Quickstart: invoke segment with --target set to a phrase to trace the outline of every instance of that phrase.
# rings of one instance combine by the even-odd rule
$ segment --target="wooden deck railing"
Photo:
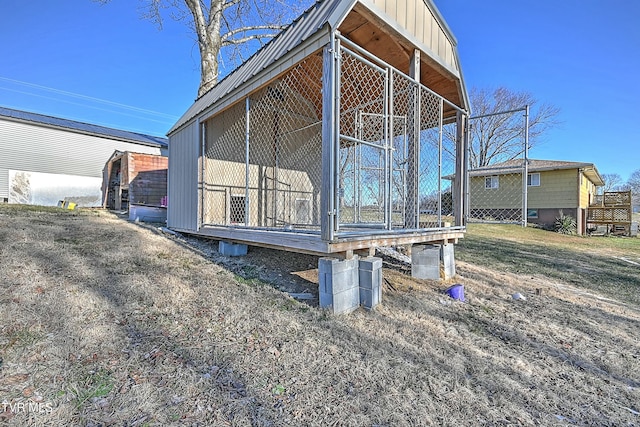
[[[595,196],[594,201],[587,210],[587,222],[597,224],[627,225],[631,223],[632,219],[631,198],[631,191],[623,191],[621,192],[605,192],[604,194]]]

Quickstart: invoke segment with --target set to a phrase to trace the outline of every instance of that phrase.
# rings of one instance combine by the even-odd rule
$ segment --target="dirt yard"
[[[196,426],[640,426],[640,304],[628,296],[640,288],[640,244],[616,244],[589,262],[579,244],[562,244],[562,259],[547,259],[554,250],[537,241],[534,251],[517,237],[488,245],[477,228],[456,249],[459,253],[457,283],[464,284],[467,303],[455,302],[442,293],[449,283],[414,280],[402,272],[405,266],[387,264],[384,304],[372,312],[360,310],[346,316],[333,316],[317,308],[317,300],[297,301],[286,292],[316,293],[316,257],[252,248],[247,258],[223,258],[210,243],[163,234],[154,226],[132,224],[108,212],[0,207],[0,425]],[[613,280],[610,284],[597,258],[610,251]],[[592,248],[600,244],[597,240],[574,238]],[[573,257],[580,261],[575,269],[565,272]],[[527,299],[513,300],[516,291]],[[611,288],[626,287],[623,294]]]

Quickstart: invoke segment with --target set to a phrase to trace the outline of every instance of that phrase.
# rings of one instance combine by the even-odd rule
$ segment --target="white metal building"
[[[102,173],[105,163],[115,151],[129,151],[152,154],[167,154],[167,139],[120,130],[22,111],[0,107],[0,202],[21,203],[44,205],[56,205],[59,200],[75,201],[79,206],[101,206]]]

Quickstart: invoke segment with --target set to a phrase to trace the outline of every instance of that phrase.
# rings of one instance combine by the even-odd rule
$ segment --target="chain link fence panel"
[[[203,224],[277,228],[318,229],[320,224],[321,157],[322,71],[322,56],[318,53],[307,58],[268,86],[250,96],[247,102],[238,103],[208,120],[206,126],[206,143],[203,170]]]
[[[341,48],[339,89],[340,115],[339,225],[343,229],[353,227],[383,227],[394,229],[440,228],[455,225],[453,214],[455,209],[452,185],[456,171],[456,122],[444,117],[444,99],[397,70],[377,64],[348,49]]]
[[[445,115],[445,100],[409,77],[373,58],[367,58],[349,49],[340,47],[335,84],[337,91],[337,139],[335,149],[335,188],[332,194],[321,195],[322,171],[323,56],[321,52],[311,55],[264,88],[206,120],[202,130],[204,134],[202,173],[202,225],[271,228],[318,232],[321,224],[320,198],[335,196],[337,233],[365,228],[397,229],[439,228],[453,226],[454,197],[451,189],[456,170],[455,136],[457,132],[455,120],[457,108],[450,105]]]
[[[470,133],[469,156],[470,162],[468,176],[468,201],[467,222],[488,222],[525,224],[527,219],[527,176],[526,155],[527,151],[526,118],[519,125],[516,115],[526,109],[522,109],[493,113],[470,118]],[[508,135],[501,140],[499,135],[494,135],[494,139],[490,141],[490,135],[505,131]],[[522,134],[522,143],[517,142],[516,136]]]
[[[524,219],[523,212],[523,201],[525,194],[523,185],[524,159],[510,162],[513,166],[502,166],[478,168],[469,172],[469,210],[468,221],[473,222],[487,222],[522,223]]]

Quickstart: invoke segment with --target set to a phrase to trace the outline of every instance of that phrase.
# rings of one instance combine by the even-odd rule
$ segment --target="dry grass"
[[[441,294],[445,284],[415,280],[389,268],[384,275],[396,290],[384,294],[384,305],[372,312],[358,310],[348,316],[334,316],[291,299],[260,278],[277,276],[255,254],[246,265],[224,259],[211,250],[208,257],[179,240],[121,220],[107,213],[24,210],[0,205],[0,275],[2,279],[0,298],[0,399],[19,409],[18,404],[40,403],[42,411],[3,410],[0,419],[10,425],[233,425],[287,425],[402,426],[425,425],[565,425],[640,426],[640,349],[638,343],[640,306],[562,280],[532,273],[520,274],[460,260],[458,267],[469,303],[452,302]],[[274,253],[285,267],[296,255]],[[528,297],[526,301],[514,301],[510,295],[517,291]],[[282,276],[282,287],[292,279]],[[640,268],[633,277],[640,282]]]
[[[569,236],[533,228],[525,228],[515,225],[470,224],[467,236],[457,248],[458,258],[465,261],[503,271],[513,272],[522,275],[537,275],[575,285],[581,288],[596,291],[609,297],[632,303],[636,306],[640,306],[640,286],[639,282],[640,262],[640,238],[614,237],[591,237]]]

